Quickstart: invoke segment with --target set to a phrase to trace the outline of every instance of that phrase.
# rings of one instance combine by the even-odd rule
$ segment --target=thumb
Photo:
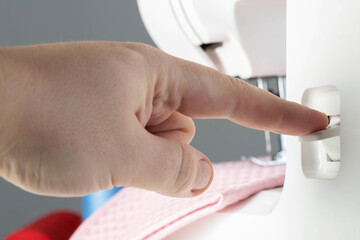
[[[129,185],[136,187],[158,192],[164,195],[182,197],[190,197],[199,195],[208,188],[213,178],[213,168],[208,158],[199,151],[189,145],[157,136],[150,133],[142,128],[141,141],[141,146],[137,146],[132,158],[127,168],[130,179]]]

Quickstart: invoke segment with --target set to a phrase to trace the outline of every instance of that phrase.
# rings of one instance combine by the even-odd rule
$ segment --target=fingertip
[[[322,120],[318,121],[321,123],[320,126],[320,130],[322,130],[326,129],[329,124],[330,120],[328,115],[326,113],[322,112],[320,112]]]
[[[329,121],[327,114],[324,113],[316,110],[312,110],[314,111],[313,116],[312,126],[310,129],[310,131],[305,132],[307,133],[301,134],[304,135],[309,134],[315,132],[323,130],[327,128]]]
[[[326,129],[328,125],[328,118],[326,114],[317,110],[295,103],[289,102],[290,103],[285,113],[281,119],[280,129],[273,132],[281,134],[296,136],[302,136]]]

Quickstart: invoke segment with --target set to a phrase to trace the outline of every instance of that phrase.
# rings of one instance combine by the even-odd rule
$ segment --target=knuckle
[[[189,143],[191,142],[195,135],[196,129],[194,121],[190,118],[187,118],[187,122],[185,128],[183,129],[185,136],[186,142]]]
[[[243,94],[246,94],[246,90],[247,84],[245,81],[228,76],[229,81],[230,89],[233,89],[235,92],[234,96],[239,96],[237,98],[233,99],[228,104],[232,107],[228,107],[229,111],[226,116],[230,119],[238,118],[237,117],[238,115],[242,113],[242,111],[247,103],[243,101],[245,100],[243,99],[248,99],[243,97]]]

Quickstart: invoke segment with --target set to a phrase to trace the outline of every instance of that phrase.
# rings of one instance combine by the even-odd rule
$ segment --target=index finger
[[[175,58],[176,64],[172,65],[173,70],[171,81],[175,81],[180,82],[181,90],[181,102],[178,111],[193,118],[226,118],[236,123],[253,129],[266,130],[282,134],[295,135],[303,135],[326,128],[328,121],[326,114],[320,112],[306,107],[299,104],[282,99],[267,91],[263,90],[251,85],[240,79],[234,78],[207,67],[191,62]]]

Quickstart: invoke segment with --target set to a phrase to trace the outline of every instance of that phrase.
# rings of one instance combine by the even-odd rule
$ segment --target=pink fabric
[[[234,203],[262,190],[272,188],[283,185],[285,174],[285,165],[266,167],[259,166],[247,160],[243,161],[230,162],[214,164],[214,176],[213,183],[207,191],[198,197],[186,199],[166,197],[156,193],[144,190],[132,188],[127,188],[119,192],[102,207],[86,220],[78,229],[72,237],[71,240],[112,239],[124,239],[128,240],[135,239],[159,239],[163,238],[184,226],[200,218],[218,211],[229,205]]]

